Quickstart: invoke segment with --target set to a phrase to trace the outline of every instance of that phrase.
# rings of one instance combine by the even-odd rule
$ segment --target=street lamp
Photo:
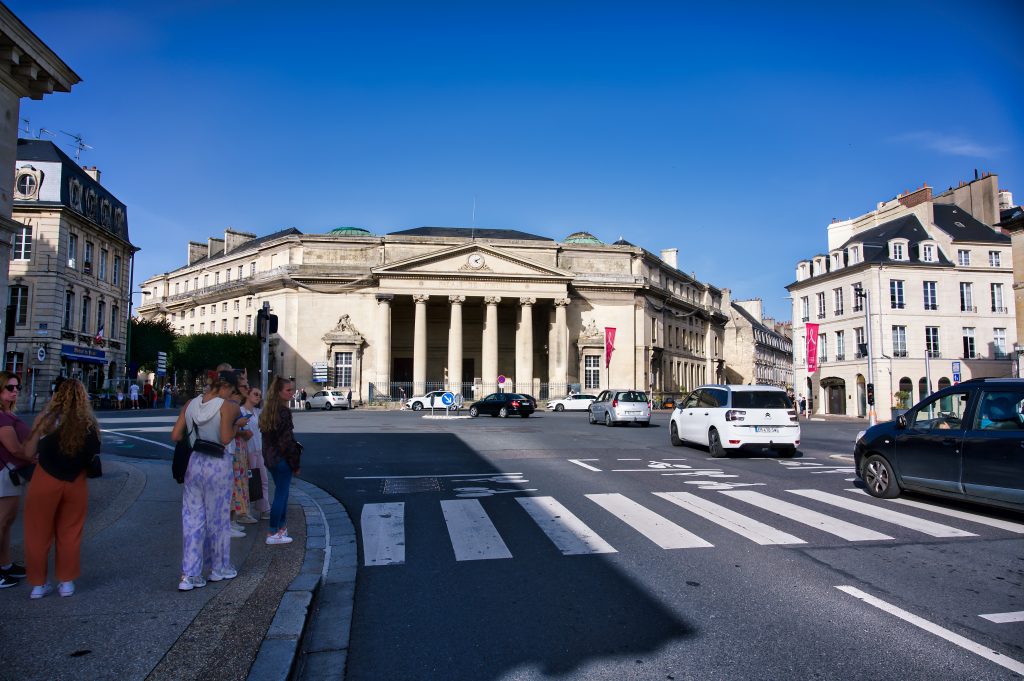
[[[869,426],[874,426],[877,422],[874,404],[875,400],[874,387],[873,381],[874,381],[872,342],[872,335],[870,311],[870,301],[869,292],[862,287],[855,289],[855,299],[864,301],[866,342],[866,351],[868,367],[868,381],[866,386],[868,409],[867,413]]]

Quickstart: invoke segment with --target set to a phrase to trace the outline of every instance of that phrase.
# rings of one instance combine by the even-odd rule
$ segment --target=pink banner
[[[610,366],[610,360],[614,347],[614,343],[616,331],[616,327],[605,327],[605,347],[606,369]]]
[[[808,373],[815,373],[818,369],[818,335],[819,325],[815,323],[808,323],[805,325],[806,333],[806,361]]]

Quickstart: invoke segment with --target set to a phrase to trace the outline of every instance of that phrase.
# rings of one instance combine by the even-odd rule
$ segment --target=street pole
[[[867,337],[868,382],[872,384],[875,382],[873,358],[873,346],[871,322],[871,308],[869,291],[861,290],[865,303],[865,326]],[[873,403],[876,400],[870,400],[868,406],[868,419],[869,427],[877,424],[875,407]]]
[[[269,361],[269,316],[270,306],[269,302],[264,301],[262,305],[263,314],[259,319],[259,333],[261,340],[261,361],[260,378],[261,394],[267,396]]]

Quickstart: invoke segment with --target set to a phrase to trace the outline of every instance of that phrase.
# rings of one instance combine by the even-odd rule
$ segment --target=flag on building
[[[807,371],[809,374],[814,373],[818,370],[818,341],[819,337],[818,333],[819,325],[815,323],[808,323],[805,325],[806,331],[806,361]]]
[[[98,345],[103,345],[104,339],[104,327],[102,323],[100,323],[98,328],[97,333],[94,339],[94,343]]]
[[[605,327],[605,359],[606,369],[608,369],[610,365],[610,359],[614,349],[614,343],[616,331],[616,327]]]

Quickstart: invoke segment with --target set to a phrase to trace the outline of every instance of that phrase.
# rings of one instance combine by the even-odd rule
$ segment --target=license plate
[[[642,413],[638,410],[628,410],[624,413],[629,414],[637,414]]]
[[[755,432],[762,433],[778,433],[779,431],[778,427],[755,426]]]

